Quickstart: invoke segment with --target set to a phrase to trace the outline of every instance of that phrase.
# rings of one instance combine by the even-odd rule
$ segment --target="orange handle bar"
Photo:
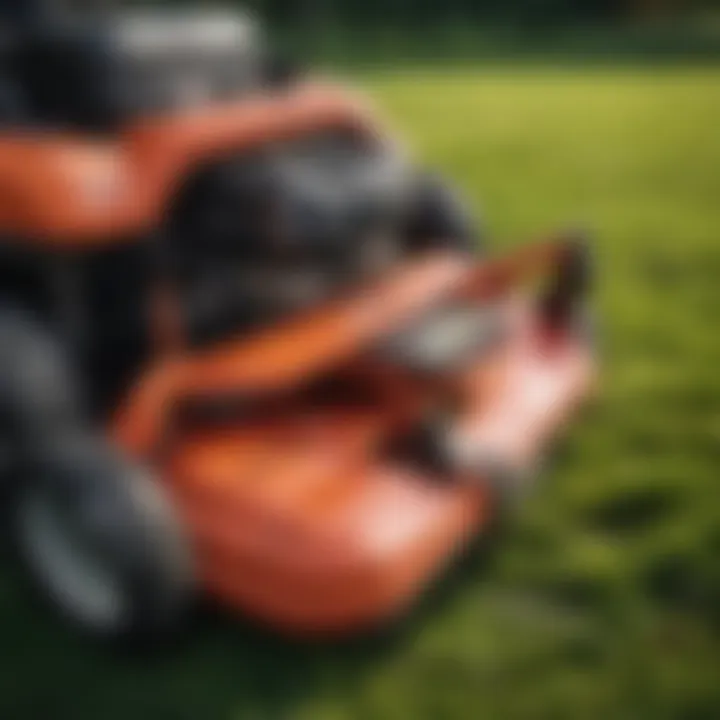
[[[116,419],[112,431],[118,441],[132,451],[144,454],[157,444],[173,403],[182,398],[233,392],[256,396],[261,393],[286,391],[349,359],[361,349],[395,330],[406,322],[444,299],[460,296],[484,299],[504,293],[525,277],[563,267],[571,244],[566,237],[521,249],[507,257],[476,265],[469,265],[465,257],[449,254],[422,258],[344,300],[315,310],[262,332],[254,338],[222,344],[201,355],[181,355],[162,362],[143,377]]]

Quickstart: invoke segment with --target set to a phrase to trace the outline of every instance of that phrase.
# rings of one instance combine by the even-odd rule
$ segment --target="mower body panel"
[[[93,137],[62,131],[0,131],[0,185],[4,189],[0,206],[0,234],[21,239],[27,244],[57,250],[102,248],[144,237],[162,226],[183,183],[205,164],[225,155],[308,133],[341,127],[376,136],[379,132],[360,101],[332,86],[308,83],[285,93],[262,95],[164,116],[138,119],[111,137]]]
[[[380,622],[401,612],[497,511],[492,479],[478,474],[471,478],[446,477],[431,469],[392,458],[385,451],[397,421],[397,398],[375,406],[323,408],[297,400],[266,420],[192,433],[177,444],[165,467],[165,476],[194,542],[200,575],[207,590],[218,599],[286,631],[303,634],[344,632]],[[584,341],[574,335],[548,336],[526,304],[515,314],[513,338],[497,353],[471,361],[462,372],[461,385],[465,400],[457,428],[461,444],[510,467],[528,468],[538,461],[546,446],[589,389],[593,374],[592,354]]]

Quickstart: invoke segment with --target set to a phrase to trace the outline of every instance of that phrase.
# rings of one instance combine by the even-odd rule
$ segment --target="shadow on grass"
[[[312,702],[323,696],[335,697],[349,694],[377,664],[402,651],[422,626],[443,610],[449,599],[486,569],[496,543],[492,539],[470,545],[459,561],[423,596],[408,614],[388,625],[352,639],[317,642],[290,640],[216,608],[202,609],[186,634],[171,646],[142,654],[122,654],[93,646],[64,628],[44,610],[26,601],[19,578],[6,571],[0,577],[0,717],[20,720],[50,717],[77,720],[152,719],[219,718],[296,718],[305,701]]]

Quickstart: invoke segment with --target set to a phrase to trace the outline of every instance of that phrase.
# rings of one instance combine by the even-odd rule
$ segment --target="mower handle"
[[[196,355],[185,354],[165,360],[145,375],[114,422],[112,433],[121,444],[136,453],[145,454],[155,447],[163,434],[167,418],[177,400],[233,393],[254,397],[288,391],[349,359],[360,350],[390,333],[439,302],[459,297],[482,301],[504,294],[522,280],[555,269],[554,279],[541,310],[548,319],[563,317],[579,288],[577,237],[559,237],[543,243],[522,248],[506,257],[476,265],[469,265],[466,257],[455,254],[436,254],[419,260],[344,300],[317,309],[262,332],[254,338],[220,344],[209,351]]]
[[[581,233],[574,232],[559,235],[545,241],[523,247],[504,257],[477,266],[463,285],[459,294],[463,297],[480,301],[504,294],[524,279],[545,275],[551,275],[548,296],[552,296],[554,308],[558,313],[584,296],[588,292],[590,281],[590,266],[587,240]]]

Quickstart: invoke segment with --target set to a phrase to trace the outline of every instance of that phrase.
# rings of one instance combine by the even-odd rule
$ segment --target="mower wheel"
[[[151,477],[131,465],[100,440],[74,436],[59,439],[44,449],[28,469],[26,481],[17,487],[12,504],[12,531],[17,557],[33,585],[62,617],[81,632],[99,640],[121,642],[164,635],[176,628],[188,609],[193,584],[189,551],[169,501]]]
[[[28,312],[13,306],[0,305],[0,495],[5,495],[18,479],[18,470],[22,456],[34,454],[37,443],[47,436],[51,436],[60,428],[66,428],[78,424],[80,413],[79,393],[75,389],[66,359],[59,344],[45,328]]]

